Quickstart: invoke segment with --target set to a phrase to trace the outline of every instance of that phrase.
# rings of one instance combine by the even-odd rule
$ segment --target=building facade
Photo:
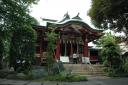
[[[79,16],[79,14],[76,16],[72,18],[67,14],[65,14],[63,20],[59,21],[52,21],[46,20],[48,21],[46,25],[47,26],[33,26],[33,27],[37,33],[37,40],[36,51],[36,55],[37,59],[41,60],[41,62],[45,62],[45,60],[47,52],[47,47],[48,43],[46,34],[45,34],[49,29],[52,26],[54,26],[55,31],[59,36],[56,42],[56,46],[54,58],[55,60],[59,60],[65,63],[90,63],[90,61],[98,61],[98,51],[97,49],[93,49],[88,46],[88,43],[93,41],[94,40],[95,40],[102,36],[102,31],[104,30],[99,30],[91,28],[89,25],[84,22],[83,21]]]

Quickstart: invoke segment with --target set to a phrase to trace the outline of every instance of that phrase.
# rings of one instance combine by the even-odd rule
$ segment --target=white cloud
[[[76,16],[79,11],[80,15],[80,16],[83,20],[84,21],[88,24],[92,26],[90,20],[90,19],[87,15],[87,13],[89,9],[91,4],[91,0],[40,0],[37,5],[33,5],[31,9],[32,13],[31,11],[31,15],[37,19],[42,25],[42,22],[40,18],[43,17],[41,18],[46,18],[51,19],[60,20],[62,19],[64,14],[67,13],[68,10],[69,15],[72,17]]]

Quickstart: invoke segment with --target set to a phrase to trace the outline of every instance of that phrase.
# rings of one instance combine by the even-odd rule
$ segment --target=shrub
[[[127,59],[124,63],[124,69],[127,73],[128,71],[128,61]]]
[[[87,81],[87,78],[84,76],[75,75],[65,76],[59,75],[56,75],[52,76],[48,76],[44,78],[44,80],[49,81],[60,81],[73,82],[86,81]]]
[[[61,71],[59,74],[47,76],[44,78],[44,80],[49,81],[60,81],[73,82],[86,81],[87,81],[87,78],[85,76],[73,75],[67,71]]]
[[[123,62],[120,55],[121,55],[121,51],[119,45],[117,43],[116,37],[112,35],[110,34],[112,33],[108,33],[107,35],[102,37],[100,41],[100,46],[102,47],[101,54],[103,57],[102,56],[103,60],[103,64],[106,68],[106,72],[108,72],[108,75],[111,76],[119,76],[121,72],[122,74],[123,70],[123,67],[122,69]]]

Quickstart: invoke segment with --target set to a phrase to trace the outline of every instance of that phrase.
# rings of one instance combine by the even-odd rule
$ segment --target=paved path
[[[97,78],[99,77],[95,78],[89,79],[89,81],[81,82],[42,82],[44,83],[38,82],[25,81],[17,80],[12,80],[4,79],[0,79],[0,85],[128,85],[128,78],[120,78],[112,79],[108,78],[104,79],[106,78],[99,78],[101,77]]]

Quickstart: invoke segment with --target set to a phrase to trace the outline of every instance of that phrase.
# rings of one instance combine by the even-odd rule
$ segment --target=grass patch
[[[87,78],[85,76],[73,75],[67,76],[63,76],[59,74],[55,75],[53,75],[47,76],[41,79],[35,81],[41,81],[39,82],[46,81],[58,81],[71,82],[76,82],[83,81],[87,81]]]

